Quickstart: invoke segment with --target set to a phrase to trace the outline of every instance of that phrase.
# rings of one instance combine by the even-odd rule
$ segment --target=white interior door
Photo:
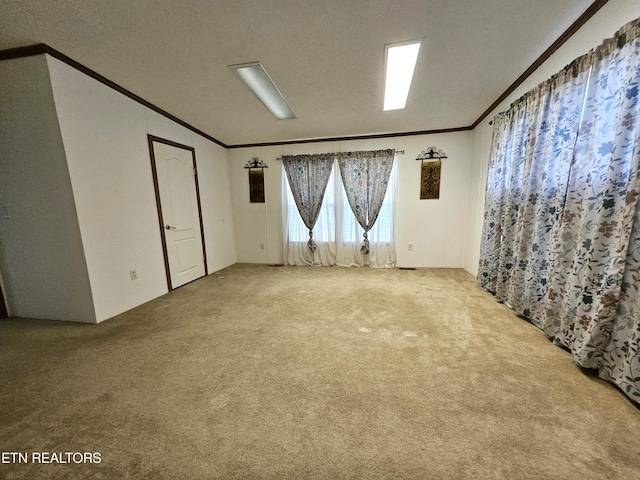
[[[175,288],[201,277],[206,273],[200,217],[196,184],[196,174],[194,152],[187,147],[183,148],[152,140],[152,145],[163,231],[167,265],[170,279],[170,288]]]

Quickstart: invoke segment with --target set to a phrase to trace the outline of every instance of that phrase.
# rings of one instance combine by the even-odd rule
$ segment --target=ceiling
[[[43,42],[196,128],[229,145],[465,127],[471,125],[590,5],[592,0],[218,0],[108,0],[24,1],[0,0],[0,50]],[[382,112],[384,44],[420,38],[425,38],[405,110]],[[293,120],[276,120],[227,66],[260,60],[297,115]]]

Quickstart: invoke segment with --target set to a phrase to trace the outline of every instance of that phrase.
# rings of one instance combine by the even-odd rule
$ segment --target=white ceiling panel
[[[318,1],[266,0],[177,1],[157,0],[86,0],[46,1],[0,1],[0,50],[43,42],[227,145],[326,137],[417,131],[468,126],[590,6],[592,0],[322,0]],[[423,37],[424,42],[405,110],[382,112],[384,45]],[[276,120],[227,66],[260,60],[298,117],[292,120]]]

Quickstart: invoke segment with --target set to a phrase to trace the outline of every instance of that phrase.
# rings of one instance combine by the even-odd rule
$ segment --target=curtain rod
[[[393,153],[398,154],[402,154],[402,155],[406,152],[403,150],[397,150]],[[276,159],[277,161],[281,161],[282,159],[282,157],[277,157]],[[335,153],[333,155],[337,156],[339,154]]]

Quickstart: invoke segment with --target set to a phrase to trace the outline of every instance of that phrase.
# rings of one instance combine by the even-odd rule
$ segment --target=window
[[[336,242],[336,188],[341,195],[342,213],[342,241],[346,243],[354,243],[362,241],[363,230],[352,212],[344,190],[337,165],[335,164],[328,182],[319,216],[316,225],[313,230],[314,234],[314,240],[322,242]],[[391,243],[393,238],[393,204],[397,173],[397,162],[395,162],[390,175],[388,188],[377,220],[369,234],[370,241],[378,243]],[[301,218],[285,175],[284,174],[287,196],[288,222],[288,237],[290,242],[306,242],[308,238],[308,230]]]
[[[333,168],[326,189],[322,205],[317,222],[313,230],[314,236],[314,240],[322,242],[335,242],[335,173],[336,169]],[[290,242],[307,242],[309,238],[308,230],[299,214],[291,189],[284,173],[283,173],[287,194],[288,224],[288,237]]]
[[[382,206],[375,224],[369,233],[369,238],[371,242],[380,243],[388,243],[392,242],[393,236],[393,201],[395,192],[397,172],[397,161],[395,161],[390,174],[388,186]],[[341,192],[344,198],[343,215],[343,242],[347,243],[362,242],[363,230],[352,212],[344,191],[344,187],[341,184]]]

